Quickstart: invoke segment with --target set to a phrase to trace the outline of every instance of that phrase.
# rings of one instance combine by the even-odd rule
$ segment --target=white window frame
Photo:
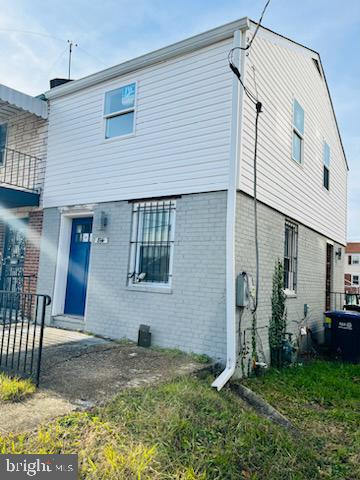
[[[284,293],[288,296],[295,296],[297,292],[298,267],[298,225],[290,220],[285,220],[284,237],[284,261],[285,259],[285,240],[286,230],[288,226],[294,231],[293,238],[292,249],[291,254],[289,258],[290,260],[289,262],[293,269],[295,264],[295,269],[289,270],[288,285],[285,289],[285,261],[284,264]]]
[[[360,278],[359,278],[360,276],[358,275],[353,275],[351,276],[352,280],[351,279],[352,286],[359,286],[360,284]],[[357,277],[357,283],[354,282],[354,277]]]
[[[360,255],[356,254],[352,254],[351,257],[351,265],[360,265]],[[353,261],[356,259],[358,261]]]
[[[102,110],[103,114],[103,138],[105,143],[110,142],[127,138],[135,136],[136,133],[137,105],[138,83],[135,79],[134,81],[129,81],[120,85],[115,86],[115,87],[108,90],[104,93],[103,100],[103,106]],[[135,84],[135,94],[134,105],[130,108],[121,110],[107,114],[105,114],[106,96],[109,93],[113,91],[118,90],[131,84]],[[106,133],[107,119],[119,116],[124,115],[131,112],[134,112],[133,121],[133,131],[130,133],[107,138]]]
[[[304,146],[305,124],[305,111],[301,104],[300,103],[296,98],[293,98],[292,107],[292,117],[291,122],[292,126],[291,147],[291,157],[294,162],[299,165],[303,165],[304,161]],[[304,133],[301,133],[297,128],[295,124],[294,118],[295,116],[295,102],[297,102],[302,109],[304,113]],[[294,157],[293,145],[294,139],[294,135],[297,135],[300,139],[300,162],[295,158]]]
[[[143,290],[170,290],[172,286],[174,249],[175,237],[176,207],[176,200],[167,198],[163,200],[152,200],[132,203],[132,224],[131,231],[130,250],[128,274],[128,286],[130,289]],[[140,256],[140,243],[139,239],[142,238],[143,226],[143,222],[139,222],[139,207],[147,205],[150,206],[162,205],[164,203],[170,205],[170,229],[169,246],[170,248],[169,263],[168,282],[147,282],[146,279],[138,281],[133,274],[139,270]]]

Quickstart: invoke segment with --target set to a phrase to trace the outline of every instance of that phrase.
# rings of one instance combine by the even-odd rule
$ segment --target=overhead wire
[[[229,52],[228,57],[229,67],[235,75],[240,83],[246,95],[255,107],[256,113],[254,127],[254,150],[253,163],[254,173],[253,177],[254,183],[253,191],[254,201],[254,226],[255,248],[255,267],[256,271],[255,288],[255,298],[251,310],[255,323],[256,319],[255,315],[258,307],[259,289],[259,252],[258,229],[257,195],[257,161],[258,153],[259,119],[260,114],[262,111],[262,103],[258,100],[257,83],[256,84],[255,68],[253,64],[255,94],[248,89],[241,77],[240,71],[234,62],[234,53],[236,50],[245,51],[250,51],[250,50],[257,35],[266,10],[271,0],[267,0],[267,1],[263,9],[253,35],[246,47],[233,47]]]

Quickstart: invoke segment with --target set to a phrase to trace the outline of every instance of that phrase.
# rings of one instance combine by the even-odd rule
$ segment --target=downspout
[[[244,92],[237,78],[233,74],[232,93],[231,145],[230,146],[229,175],[227,195],[226,238],[226,355],[227,359],[226,366],[222,373],[218,376],[212,384],[219,391],[230,379],[234,374],[236,366],[238,353],[237,348],[238,344],[237,340],[238,336],[237,328],[236,301],[235,282],[236,284],[235,259],[235,240],[236,218],[236,207],[240,157],[241,131],[244,103]],[[248,26],[243,31],[238,30],[234,32],[233,48],[238,48],[234,52],[234,60],[239,69],[242,78],[244,80],[246,52],[238,47],[245,47],[246,43],[246,32]]]

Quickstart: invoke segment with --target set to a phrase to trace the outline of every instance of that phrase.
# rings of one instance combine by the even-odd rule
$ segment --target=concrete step
[[[85,327],[85,322],[83,317],[72,316],[64,315],[58,315],[53,317],[52,316],[51,326],[57,327],[60,328],[67,330],[80,331],[84,331]]]

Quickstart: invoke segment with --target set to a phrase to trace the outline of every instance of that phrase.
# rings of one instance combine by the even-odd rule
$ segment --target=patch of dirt
[[[39,424],[52,420],[58,416],[67,414],[74,410],[75,406],[65,399],[39,391],[30,398],[22,402],[10,403],[0,403],[0,433],[4,434],[12,432],[16,433],[37,428]]]
[[[91,402],[98,405],[106,402],[122,389],[147,385],[151,385],[157,382],[166,380],[178,375],[191,373],[203,368],[201,364],[192,361],[189,357],[180,355],[173,356],[132,345],[122,345],[111,341],[96,345],[88,345],[84,348],[72,348],[68,346],[63,347],[59,346],[52,349],[51,356],[47,352],[43,368],[43,373],[41,379],[41,387],[50,390],[72,402]]]
[[[55,417],[64,415],[74,410],[86,410],[98,405],[104,404],[123,389],[150,385],[182,375],[190,374],[203,369],[204,365],[196,362],[186,355],[173,355],[139,347],[131,344],[122,344],[82,334],[75,341],[71,331],[66,342],[67,334],[64,330],[58,332],[52,329],[51,335],[52,340],[43,349],[42,371],[40,379],[40,388],[38,392],[26,401],[19,403],[0,404],[0,433],[19,432],[33,429]],[[60,334],[62,343],[55,341]]]

